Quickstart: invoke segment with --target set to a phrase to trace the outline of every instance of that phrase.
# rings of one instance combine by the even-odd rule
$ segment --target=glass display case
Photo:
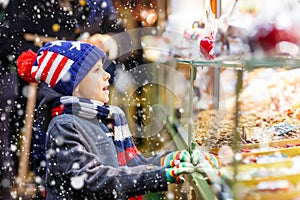
[[[220,83],[234,85],[234,93],[231,97],[227,97],[227,105],[223,102],[216,102],[220,104],[217,109],[201,110],[195,110],[195,102],[193,102],[195,92],[193,91],[194,87],[190,87],[190,96],[189,109],[190,119],[186,125],[188,134],[188,143],[189,149],[194,143],[199,148],[219,156],[223,166],[220,168],[222,175],[220,179],[215,179],[215,184],[219,185],[219,192],[212,183],[209,188],[214,191],[214,195],[219,195],[217,199],[225,199],[229,198],[238,199],[272,199],[284,194],[288,196],[281,197],[290,199],[299,197],[298,181],[293,178],[299,174],[296,164],[300,152],[299,145],[299,134],[298,130],[299,118],[293,114],[297,108],[296,101],[292,102],[293,97],[289,97],[290,102],[290,106],[280,110],[280,106],[274,107],[275,102],[272,102],[284,95],[284,88],[292,88],[297,91],[298,83],[296,74],[300,65],[299,59],[279,57],[273,58],[268,57],[264,58],[254,58],[248,59],[241,58],[237,59],[229,58],[225,60],[203,60],[175,59],[179,63],[184,63],[189,65],[190,69],[190,77],[191,85],[194,85],[196,74],[204,68],[215,68],[222,72],[229,70],[233,70],[235,81]],[[273,91],[277,90],[277,96],[273,96],[269,103],[257,102],[253,107],[244,104],[257,101],[256,95],[245,95],[247,88],[256,81],[263,85],[253,90],[249,90],[260,95],[271,91],[263,90],[271,85]],[[206,132],[206,134],[198,130],[203,128]],[[223,97],[219,97],[215,99],[223,101]],[[217,87],[226,87],[224,84]],[[208,199],[213,199],[213,196],[209,196]],[[194,181],[200,181],[194,177]],[[247,81],[252,83],[245,83],[245,79]],[[297,93],[292,93],[297,97]],[[264,94],[267,96],[273,94]],[[219,141],[224,139],[223,143]],[[285,79],[289,79],[288,83]],[[253,100],[249,99],[253,96]]]
[[[297,70],[300,65],[300,59],[287,57],[227,57],[223,59],[206,60],[202,59],[188,59],[178,56],[183,49],[177,49],[165,39],[166,29],[146,28],[136,30],[142,41],[141,45],[146,55],[152,61],[119,76],[122,84],[115,84],[125,88],[117,88],[112,94],[113,104],[122,105],[125,111],[130,113],[128,121],[131,126],[139,148],[146,156],[166,149],[184,149],[199,148],[219,156],[221,148],[225,151],[228,146],[233,155],[229,164],[220,170],[227,170],[222,177],[215,177],[214,182],[209,182],[206,173],[195,173],[190,177],[186,177],[188,181],[181,187],[172,190],[177,191],[190,199],[220,199],[237,198],[233,185],[239,181],[228,178],[223,179],[228,176],[237,177],[231,173],[238,173],[238,168],[243,157],[250,156],[249,149],[262,150],[265,146],[264,154],[270,154],[272,147],[283,147],[278,152],[288,152],[291,156],[300,153],[298,147],[298,136],[296,130],[292,130],[289,134],[277,135],[277,139],[271,141],[269,137],[265,137],[266,141],[259,140],[255,141],[250,140],[251,135],[268,134],[264,130],[268,125],[271,129],[280,122],[289,119],[283,128],[294,128],[299,120],[287,116],[270,107],[264,107],[257,111],[251,109],[259,108],[258,104],[262,101],[264,106],[272,100],[279,100],[281,89],[276,92],[278,98],[271,96],[265,101],[257,98],[257,96],[245,95],[245,84],[249,82],[249,93],[265,96],[268,88],[280,83],[280,80],[295,83],[297,88]],[[212,82],[220,85],[210,85],[210,81],[205,79],[211,69],[220,73],[220,80]],[[209,92],[206,97],[202,90],[199,96],[199,76]],[[261,79],[257,81],[249,79],[256,74]],[[296,116],[296,109],[291,104],[292,115]],[[255,82],[256,90],[250,87],[250,82]],[[238,123],[244,123],[249,120],[249,123],[240,127]],[[253,165],[243,165],[241,169],[247,170],[247,166],[254,166]],[[283,148],[291,145],[295,150]],[[251,185],[255,184],[252,179],[247,182]],[[136,113],[140,113],[142,117],[138,119]],[[248,110],[244,104],[251,105]],[[256,116],[258,125],[254,124]],[[293,157],[287,163],[292,163]],[[222,132],[232,135],[230,137]],[[203,132],[198,130],[203,127]],[[230,92],[224,91],[230,88]],[[277,104],[273,102],[275,109]],[[256,169],[261,165],[255,165]],[[268,120],[273,122],[267,124]],[[208,138],[207,132],[211,134]],[[223,80],[227,77],[227,82]],[[280,119],[276,119],[277,114]],[[225,130],[227,126],[229,130]]]

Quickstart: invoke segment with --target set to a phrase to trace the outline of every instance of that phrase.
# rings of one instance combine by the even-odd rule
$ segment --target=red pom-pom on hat
[[[18,72],[19,76],[23,78],[26,81],[32,83],[36,83],[36,81],[34,77],[33,77],[31,72],[32,68],[33,65],[36,59],[37,55],[37,53],[36,53],[31,50],[26,50],[28,51],[24,52],[18,57],[17,62]]]

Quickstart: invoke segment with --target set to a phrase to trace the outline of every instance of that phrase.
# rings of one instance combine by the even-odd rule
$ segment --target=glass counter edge
[[[238,68],[236,69],[243,68],[247,69],[262,68],[272,68],[276,67],[291,68],[300,68],[300,59],[289,59],[277,58],[273,58],[255,59],[257,58],[249,59],[235,59],[229,60],[231,59],[221,60],[201,60],[193,59],[175,58],[176,62],[181,63],[188,64],[192,65],[196,67],[225,67]]]

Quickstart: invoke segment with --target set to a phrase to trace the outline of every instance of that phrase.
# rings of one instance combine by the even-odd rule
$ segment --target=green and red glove
[[[210,171],[215,172],[219,175],[221,175],[219,169],[221,165],[219,160],[214,154],[210,154],[210,153],[205,154],[198,149],[194,149],[191,154],[192,165],[196,166],[196,171],[200,172]]]
[[[161,166],[167,167],[166,168],[166,176],[167,182],[172,183],[180,183],[184,182],[184,178],[181,175],[186,174],[194,172],[195,168],[191,162],[191,158],[190,153],[186,150],[179,150],[170,153],[165,156],[161,158]]]
[[[166,170],[166,178],[167,182],[171,183],[175,183],[177,184],[182,183],[184,182],[184,178],[182,176],[183,174],[187,174],[192,173],[195,171],[195,167],[191,163],[187,162],[182,162],[177,165],[173,167],[168,168],[164,169]]]
[[[191,162],[191,157],[190,153],[186,150],[180,150],[167,154],[167,155],[162,157],[161,160],[161,166],[164,166],[168,168],[173,167],[177,165],[182,162]]]

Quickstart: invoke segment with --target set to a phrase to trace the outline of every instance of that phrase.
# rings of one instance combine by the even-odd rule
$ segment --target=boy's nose
[[[105,71],[105,72],[104,76],[105,80],[109,80],[111,76],[108,72]]]

